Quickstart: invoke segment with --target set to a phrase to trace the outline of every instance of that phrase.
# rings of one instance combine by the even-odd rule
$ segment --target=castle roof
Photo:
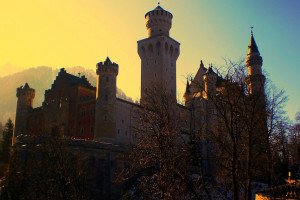
[[[260,53],[257,46],[256,42],[253,35],[253,33],[251,30],[251,34],[250,43],[248,47],[248,54],[254,53],[258,53],[259,54]]]
[[[58,81],[63,82],[69,86],[81,85],[82,86],[89,88],[94,88],[89,82],[85,76],[80,76],[82,77],[77,76],[67,73],[65,69],[63,67],[58,74],[58,77],[57,75],[56,79],[52,85],[52,88],[57,86],[58,85]]]
[[[212,66],[209,66],[209,67],[206,72],[206,74],[210,74],[211,73],[215,74],[215,73],[212,68]]]
[[[187,78],[186,91],[185,89],[185,94],[191,94],[190,87],[190,85],[188,80]]]
[[[28,83],[26,82],[24,86],[23,85],[23,89],[30,89],[30,87]]]
[[[104,62],[104,65],[111,65],[112,63],[109,57],[108,56]]]
[[[206,71],[207,70],[204,65],[202,59],[200,62],[200,66],[194,78],[192,82],[192,84],[194,80],[195,81],[198,82],[202,80],[202,77],[203,75]]]
[[[154,10],[164,10],[159,4]]]
[[[159,12],[157,11],[162,11],[166,12],[172,16],[173,16],[170,12],[164,9],[160,6],[160,3],[158,3],[158,6],[154,9],[150,11],[145,14],[145,18],[148,16],[146,15],[150,15],[149,14],[154,12],[156,11]]]

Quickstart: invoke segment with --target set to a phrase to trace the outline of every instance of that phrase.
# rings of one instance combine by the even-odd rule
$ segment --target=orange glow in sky
[[[0,9],[0,68],[9,65],[15,66],[23,69],[39,66],[50,66],[54,68],[81,66],[95,70],[97,62],[103,61],[108,55],[113,62],[119,63],[118,87],[123,90],[126,94],[134,99],[139,99],[140,91],[140,61],[137,51],[137,41],[147,37],[144,14],[156,7],[157,1],[149,0],[25,0],[1,0]],[[288,72],[281,67],[289,60],[289,66],[296,66],[298,57],[296,54],[290,53],[283,56],[282,53],[292,48],[299,49],[299,40],[291,42],[289,38],[296,38],[297,32],[291,34],[283,31],[288,31],[288,23],[283,22],[286,16],[283,9],[272,2],[271,6],[262,5],[262,1],[233,1],[167,0],[163,0],[160,6],[174,14],[171,37],[181,43],[181,53],[177,65],[177,75],[178,95],[182,96],[187,75],[196,73],[202,58],[205,64],[211,63],[219,65],[224,63],[222,58],[226,57],[234,60],[245,57],[250,36],[250,26],[254,25],[254,31],[257,43],[264,59],[264,67],[269,73],[271,77],[278,86],[286,89],[290,99],[288,108],[291,117],[299,108],[300,95],[295,86],[300,84],[293,72],[289,79],[295,83],[287,83],[280,78]],[[278,44],[281,49],[273,47]]]

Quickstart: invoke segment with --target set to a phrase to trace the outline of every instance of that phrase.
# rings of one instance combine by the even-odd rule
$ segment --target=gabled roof
[[[58,75],[52,85],[52,89],[53,88],[58,86],[58,82],[62,82],[68,85],[69,86],[73,86],[78,85],[86,87],[91,89],[94,88],[89,82],[85,76],[80,76],[82,77],[77,76],[67,73],[65,69],[63,67],[58,74]]]
[[[203,79],[203,75],[206,71],[207,70],[204,66],[202,59],[200,62],[200,66],[192,82],[192,83],[195,82],[202,81]]]

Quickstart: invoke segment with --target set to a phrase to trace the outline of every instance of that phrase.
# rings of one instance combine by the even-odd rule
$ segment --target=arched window
[[[149,44],[148,49],[149,52],[152,53],[153,53],[153,48],[152,44]]]
[[[169,47],[167,41],[165,44],[165,52],[168,53]]]

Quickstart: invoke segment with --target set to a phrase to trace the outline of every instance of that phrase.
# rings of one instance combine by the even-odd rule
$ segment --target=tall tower
[[[263,60],[261,56],[254,38],[253,33],[251,30],[251,34],[250,43],[248,47],[248,51],[246,59],[246,64],[248,71],[248,75],[246,81],[248,85],[250,94],[254,95],[258,95],[261,96],[264,100],[265,96],[264,86],[265,84],[265,77],[262,72],[262,68]]]
[[[22,134],[26,134],[27,128],[27,119],[29,111],[33,108],[33,102],[35,95],[35,90],[28,85],[28,83],[25,83],[25,85],[18,88],[17,89],[16,97],[17,95],[17,101],[16,116],[15,121],[14,138]]]
[[[166,91],[169,96],[176,102],[176,62],[180,53],[180,44],[175,40],[171,38],[169,33],[172,25],[172,21],[173,15],[158,5],[154,10],[150,11],[145,15],[146,21],[146,26],[148,33],[148,38],[138,41],[138,53],[141,59],[141,103],[143,100],[148,90],[152,88],[156,85]]]
[[[255,111],[252,117],[252,121],[255,122],[255,126],[253,127],[252,144],[254,144],[252,153],[253,157],[254,166],[258,167],[255,169],[258,176],[252,178],[268,181],[269,179],[268,162],[264,162],[268,160],[269,150],[269,141],[267,125],[266,99],[265,90],[264,88],[265,84],[265,77],[262,72],[262,68],[263,60],[261,56],[254,38],[252,30],[251,32],[250,43],[248,47],[248,53],[246,59],[246,64],[248,71],[248,75],[246,79],[246,82],[248,86],[250,95],[250,99],[254,100],[255,104]]]
[[[118,64],[114,63],[107,57],[105,61],[97,64],[97,73],[98,77],[97,82],[96,101],[95,120],[95,139],[97,140],[106,138],[111,139],[115,138],[116,134],[116,84],[118,72],[118,68],[119,68]]]

